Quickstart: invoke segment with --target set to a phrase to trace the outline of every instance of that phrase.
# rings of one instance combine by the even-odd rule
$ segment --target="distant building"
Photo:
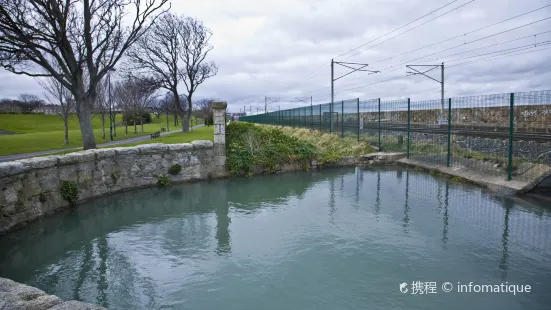
[[[62,113],[61,106],[52,104],[46,104],[42,106],[40,106],[38,107],[33,110],[33,113],[43,113],[47,115],[56,115]]]
[[[0,101],[0,113],[21,113],[21,109],[18,104],[14,101],[10,100],[4,100]]]

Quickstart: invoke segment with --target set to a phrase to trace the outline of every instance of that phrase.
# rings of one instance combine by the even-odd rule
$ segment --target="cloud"
[[[373,98],[393,99],[409,97],[413,100],[438,99],[440,95],[440,84],[421,76],[412,76],[381,83],[377,82],[406,75],[406,64],[438,64],[445,61],[446,97],[533,90],[550,88],[551,49],[528,53],[551,45],[525,50],[526,54],[464,63],[493,55],[461,59],[472,56],[534,43],[551,41],[551,32],[532,36],[550,29],[551,19],[526,26],[522,26],[550,16],[550,7],[477,31],[472,31],[549,4],[548,0],[503,0],[497,4],[491,1],[477,0],[412,30],[407,30],[470,1],[460,0],[406,27],[340,57],[336,56],[377,38],[443,5],[447,1],[429,0],[418,1],[402,0],[302,0],[257,1],[253,0],[190,0],[172,2],[172,10],[177,13],[195,17],[203,21],[213,32],[212,42],[214,49],[208,57],[219,65],[219,73],[199,87],[197,97],[215,97],[228,102],[231,111],[264,105],[264,96],[280,99],[269,108],[288,108],[300,105],[293,102],[294,97],[312,96],[314,103],[330,102],[330,62],[333,57],[339,61],[369,63],[371,68],[382,72],[370,75],[360,71],[335,81],[335,100],[342,100],[352,98],[368,99]],[[17,97],[22,91],[40,95],[42,91],[33,79],[1,71],[0,97]],[[348,73],[350,69],[335,65],[335,78]],[[400,54],[457,36],[457,38],[403,55]],[[440,70],[434,70],[431,76],[440,78]],[[516,27],[520,28],[491,36]],[[508,43],[502,42],[519,39]]]

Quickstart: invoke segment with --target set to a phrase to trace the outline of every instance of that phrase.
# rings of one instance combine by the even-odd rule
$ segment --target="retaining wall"
[[[88,150],[59,156],[40,157],[4,163],[0,163],[0,233],[5,233],[12,229],[23,225],[40,217],[70,205],[61,195],[63,181],[75,182],[78,188],[78,199],[77,203],[92,198],[129,189],[155,185],[159,176],[167,176],[173,182],[181,182],[221,177],[226,176],[225,163],[219,163],[220,154],[215,154],[213,142],[209,141],[195,141],[191,143],[179,144],[147,144],[134,147]],[[169,168],[177,164],[181,165],[181,171],[174,175],[169,174]]]

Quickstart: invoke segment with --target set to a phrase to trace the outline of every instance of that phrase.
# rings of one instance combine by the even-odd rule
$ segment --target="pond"
[[[303,172],[176,185],[166,189],[153,188],[123,193],[97,200],[46,218],[12,234],[0,238],[0,276],[35,286],[64,299],[76,299],[115,309],[450,309],[548,309],[551,301],[551,212],[541,201],[495,197],[476,187],[402,168],[369,169],[349,168],[312,172]]]

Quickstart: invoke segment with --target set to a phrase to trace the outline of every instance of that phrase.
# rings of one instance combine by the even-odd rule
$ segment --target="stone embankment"
[[[55,296],[46,294],[45,292],[37,288],[18,283],[8,279],[0,278],[0,309],[3,310],[105,310],[105,308],[96,305],[75,301],[64,301]]]

